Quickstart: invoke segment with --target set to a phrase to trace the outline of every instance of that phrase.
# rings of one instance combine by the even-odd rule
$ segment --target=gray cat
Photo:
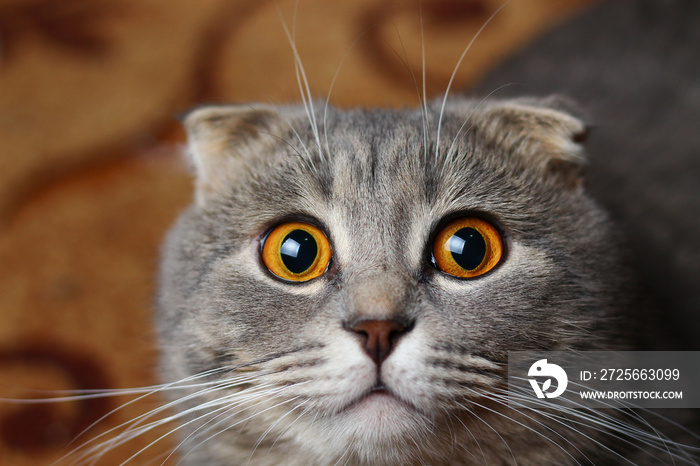
[[[547,39],[532,52],[553,60],[517,62],[483,86],[488,93],[505,80],[526,82],[525,91],[566,91],[590,104],[590,113],[604,117],[591,134],[590,159],[582,145],[588,130],[579,111],[563,98],[442,98],[415,110],[336,110],[311,101],[299,106],[246,105],[201,107],[185,120],[197,175],[195,203],[181,217],[167,239],[161,268],[158,316],[164,376],[170,383],[183,442],[177,447],[185,464],[227,465],[392,464],[619,464],[697,463],[692,421],[684,428],[651,416],[649,421],[621,412],[521,410],[505,402],[507,352],[515,350],[592,350],[650,348],[656,339],[644,338],[642,312],[654,312],[653,303],[640,290],[639,281],[652,276],[657,297],[696,330],[698,294],[692,288],[700,275],[678,276],[679,271],[698,271],[698,196],[669,190],[698,175],[698,132],[682,132],[676,116],[698,123],[700,92],[696,73],[681,81],[657,70],[657,54],[697,72],[700,8],[687,1],[679,16],[662,2],[625,2],[624,22],[584,45],[571,45],[574,36],[623,7],[607,4]],[[652,46],[635,58],[634,76],[619,75],[628,65],[616,65],[616,30],[648,30]],[[661,32],[644,28],[645,10],[657,8],[654,25],[677,28],[693,45],[693,56],[671,57]],[[657,155],[686,167],[661,190]],[[621,181],[617,176],[631,162],[639,181]],[[677,213],[647,201],[662,197],[684,210]],[[622,228],[616,227],[599,203],[607,204]],[[675,18],[671,27],[660,19],[668,13]],[[600,179],[586,182],[584,168]]]

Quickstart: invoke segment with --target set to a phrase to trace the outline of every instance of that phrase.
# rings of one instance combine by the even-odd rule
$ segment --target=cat
[[[679,14],[662,0],[642,2],[607,2],[556,31],[481,85],[483,97],[448,96],[405,110],[371,109],[340,110],[319,101],[281,107],[267,104],[206,106],[192,111],[185,120],[196,178],[195,200],[169,233],[163,250],[157,311],[163,377],[172,396],[182,440],[177,449],[183,464],[229,465],[392,464],[697,464],[697,428],[688,411],[669,414],[670,423],[625,412],[522,410],[505,402],[508,350],[690,349],[697,326],[698,294],[691,289],[698,278],[698,195],[667,192],[684,179],[653,177],[659,152],[666,162],[687,162],[686,173],[698,174],[698,132],[680,131],[679,118],[699,117],[698,61],[700,8],[691,2],[675,2]],[[624,17],[632,30],[646,32],[653,47],[642,47],[632,69],[615,54],[628,44],[621,27],[603,19]],[[643,325],[646,315],[658,315],[657,302],[674,311],[687,330],[686,341],[676,338],[671,327],[648,338]],[[687,38],[692,54],[672,57],[683,73],[654,67],[658,61],[642,59],[680,50],[647,21]],[[672,211],[647,209],[647,202],[666,192],[679,213],[650,219],[644,216]],[[535,95],[566,91],[584,104],[582,111],[564,96],[526,97],[505,96],[522,91]],[[622,183],[618,175],[631,163],[642,189]],[[590,41],[579,43],[593,24],[608,26]],[[589,133],[588,114],[604,118]],[[502,83],[525,82],[493,93]]]

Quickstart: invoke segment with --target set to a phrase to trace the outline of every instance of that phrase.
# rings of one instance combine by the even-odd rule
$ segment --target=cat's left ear
[[[268,153],[273,146],[279,144],[279,134],[282,130],[283,120],[277,109],[271,106],[259,105],[254,107],[247,105],[213,105],[194,109],[185,116],[183,122],[188,134],[188,148],[197,176],[196,201],[203,202],[211,195],[227,192],[228,188],[234,183],[249,166],[260,164],[262,155]]]
[[[482,130],[497,144],[515,152],[529,165],[534,165],[541,170],[545,176],[557,176],[572,185],[579,186],[582,178],[583,169],[587,163],[583,145],[588,134],[588,128],[582,117],[576,115],[581,113],[571,101],[558,96],[541,99],[518,99],[494,102],[484,110],[485,124]]]

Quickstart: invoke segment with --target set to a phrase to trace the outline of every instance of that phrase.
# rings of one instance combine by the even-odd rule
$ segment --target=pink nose
[[[356,333],[362,337],[362,346],[364,351],[379,365],[387,358],[393,349],[398,338],[411,329],[408,326],[396,320],[360,320],[347,327],[349,330]]]

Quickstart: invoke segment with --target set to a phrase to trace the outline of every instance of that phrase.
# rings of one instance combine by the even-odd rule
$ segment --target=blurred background
[[[141,387],[157,383],[157,353],[152,326],[152,307],[160,241],[180,210],[188,204],[193,190],[183,151],[184,135],[176,117],[194,105],[223,102],[295,102],[300,101],[291,48],[284,31],[282,17],[292,30],[314,95],[325,99],[342,61],[329,101],[339,106],[416,106],[421,76],[421,16],[426,58],[426,85],[429,96],[441,95],[466,44],[502,4],[502,0],[349,0],[299,0],[294,28],[295,0],[110,0],[0,0],[0,398],[42,399],[50,391]],[[104,415],[134,398],[121,396],[47,404],[0,403],[0,465],[49,465],[76,447],[161,404],[154,396],[135,401],[97,423]],[[465,89],[502,60],[557,23],[591,5],[594,0],[512,0],[483,31],[458,70],[453,89]],[[118,464],[159,438],[167,429],[153,432],[106,453],[98,464]],[[175,443],[165,438],[143,452],[132,464],[160,463]],[[69,446],[69,442],[87,428],[87,432]]]

